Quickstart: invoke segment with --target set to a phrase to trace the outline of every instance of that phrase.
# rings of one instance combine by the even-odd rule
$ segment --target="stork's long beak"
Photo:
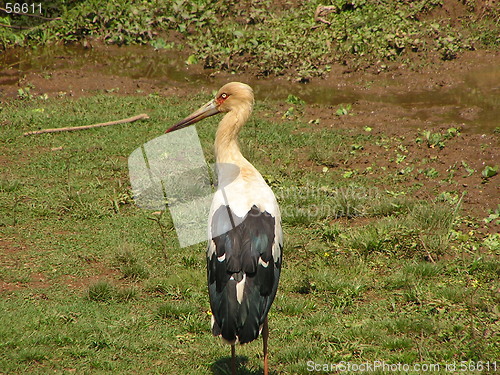
[[[211,100],[211,101],[207,103],[197,110],[164,132],[167,133],[172,132],[183,128],[193,124],[203,119],[211,116],[221,112],[217,108],[215,100]]]

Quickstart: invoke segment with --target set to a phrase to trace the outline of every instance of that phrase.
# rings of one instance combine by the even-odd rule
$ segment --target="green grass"
[[[170,215],[158,215],[135,206],[131,198],[126,157],[143,143],[162,134],[169,124],[209,99],[205,92],[192,99],[101,95],[84,98],[25,99],[8,102],[0,109],[1,168],[0,175],[0,274],[2,323],[0,327],[0,372],[12,374],[54,373],[227,374],[230,349],[211,336],[209,304],[205,285],[205,244],[179,249]],[[270,364],[275,374],[307,374],[307,360],[323,363],[380,361],[410,363],[449,363],[455,361],[492,361],[499,358],[498,324],[500,265],[496,248],[482,246],[479,237],[460,230],[461,213],[457,200],[433,203],[422,202],[412,197],[412,186],[397,185],[400,177],[390,174],[366,175],[360,172],[343,179],[343,165],[321,172],[322,160],[309,160],[307,155],[333,144],[349,148],[344,157],[350,158],[351,144],[363,146],[380,141],[383,136],[361,135],[338,129],[301,132],[302,118],[270,122],[261,113],[273,109],[274,103],[258,103],[253,119],[241,133],[243,151],[273,187],[283,210],[285,241],[283,272],[278,296],[270,313]],[[84,125],[126,117],[147,111],[151,120],[80,132],[23,137],[23,132],[39,128]],[[261,372],[261,342],[237,348],[241,375]],[[197,126],[208,160],[213,160],[212,143],[217,119],[209,119]],[[294,150],[301,150],[306,167],[300,163]],[[389,185],[401,195],[376,187]],[[331,163],[338,156],[326,155]],[[280,169],[270,161],[280,160]]]
[[[90,286],[88,292],[88,298],[93,301],[99,301],[103,302],[111,300],[113,298],[114,290],[113,286],[108,282],[104,281],[100,281]]]

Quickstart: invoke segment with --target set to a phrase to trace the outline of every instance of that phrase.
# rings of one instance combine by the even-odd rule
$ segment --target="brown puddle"
[[[399,80],[388,81],[386,87],[374,90],[342,75],[326,80],[319,79],[307,84],[295,83],[277,78],[258,79],[250,77],[245,79],[254,88],[257,98],[283,101],[291,94],[301,98],[308,104],[336,106],[355,103],[361,101],[399,106],[410,117],[423,121],[429,120],[429,112],[434,116],[431,120],[435,124],[453,124],[457,126],[465,125],[466,130],[473,133],[490,132],[500,124],[500,66],[497,61],[492,61],[490,65],[468,70],[462,77],[458,77],[461,82],[456,85],[430,88],[426,89],[412,88],[405,90],[391,88]],[[36,50],[18,49],[5,52],[0,55],[0,95],[6,86],[19,86],[22,79],[30,72],[42,75],[63,70],[77,71],[79,76],[87,74],[90,80],[96,72],[110,76],[121,77],[135,80],[146,79],[153,81],[156,87],[188,86],[192,88],[201,87],[213,88],[233,77],[241,79],[241,75],[225,74],[214,78],[199,66],[186,66],[187,53],[170,50],[156,51],[148,46],[135,46],[119,47],[109,46],[87,49],[80,46],[66,46],[62,47],[40,48]],[[374,76],[372,80],[376,82],[378,77]]]

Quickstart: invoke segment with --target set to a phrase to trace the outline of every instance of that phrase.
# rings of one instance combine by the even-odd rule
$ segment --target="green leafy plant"
[[[422,171],[422,173],[427,177],[431,178],[435,178],[439,176],[439,172],[434,168],[428,168]]]
[[[420,134],[426,141],[428,147],[433,148],[437,147],[442,150],[445,146],[445,140],[450,139],[459,135],[460,135],[460,130],[454,127],[450,127],[443,133],[436,132],[434,133],[429,130],[423,130]],[[418,137],[416,140],[417,143],[421,143],[423,138]]]
[[[18,89],[18,98],[22,100],[29,100],[33,99],[33,95],[31,93],[31,89],[28,85],[28,87]]]
[[[343,116],[351,114],[350,112],[351,110],[351,105],[349,104],[345,105],[347,106],[341,105],[340,106],[335,113],[338,116]]]
[[[489,223],[493,222],[497,224],[498,226],[500,223],[500,204],[493,210],[489,210],[488,209],[489,215],[487,218],[483,219],[485,223]]]
[[[295,105],[305,105],[305,101],[296,96],[295,95],[289,94],[286,100],[286,104],[287,103]]]
[[[499,251],[500,249],[500,235],[499,233],[495,233],[493,234],[489,234],[483,241],[483,245],[487,247],[489,250],[494,251]]]
[[[485,166],[485,167],[481,173],[484,179],[488,179],[498,174],[499,166],[500,165],[496,165],[494,166]]]
[[[428,130],[426,130],[422,132],[423,137],[425,138],[427,142],[427,146],[431,148],[437,147],[441,149],[445,147],[444,138],[441,133],[433,133]]]

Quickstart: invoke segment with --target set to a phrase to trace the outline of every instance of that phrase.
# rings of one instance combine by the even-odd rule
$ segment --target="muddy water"
[[[432,123],[465,124],[469,132],[491,132],[495,127],[500,126],[500,66],[494,62],[489,66],[470,71],[462,78],[464,82],[451,88],[441,87],[430,90],[391,90],[389,81],[387,90],[379,90],[361,89],[354,83],[338,86],[341,76],[335,83],[318,80],[308,84],[291,83],[285,80],[246,78],[255,90],[257,98],[284,101],[290,93],[299,97],[309,104],[331,105],[335,106],[363,101],[396,105],[407,111],[409,115],[423,121],[428,120],[433,115]],[[0,54],[0,85],[17,85],[20,78],[29,72],[42,73],[65,69],[70,69],[91,75],[96,70],[109,75],[136,79],[145,78],[154,80],[158,86],[185,85],[214,88],[223,83],[198,67],[190,67],[185,64],[186,53],[168,50],[155,51],[148,47],[133,46],[120,48],[114,47],[85,48],[73,46],[69,47],[45,48],[33,51],[29,50],[16,50]],[[226,75],[224,82],[228,79]],[[435,117],[437,111],[439,116]]]
[[[476,133],[481,132],[490,132],[500,125],[500,66],[494,63],[490,66],[469,72],[464,78],[464,82],[453,88],[445,88],[414,90],[404,92],[388,89],[386,94],[380,94],[379,90],[355,90],[344,87],[333,86],[326,86],[321,83],[286,85],[280,89],[274,88],[270,91],[279,93],[282,98],[292,93],[309,103],[334,106],[362,101],[391,104],[401,107],[407,111],[409,117],[413,116],[420,120],[425,121],[431,118],[433,123],[441,123],[461,125],[465,124],[468,131]],[[261,85],[255,84],[258,93],[260,87],[265,92],[269,91],[270,85]],[[435,118],[435,112],[439,112],[439,117]]]

